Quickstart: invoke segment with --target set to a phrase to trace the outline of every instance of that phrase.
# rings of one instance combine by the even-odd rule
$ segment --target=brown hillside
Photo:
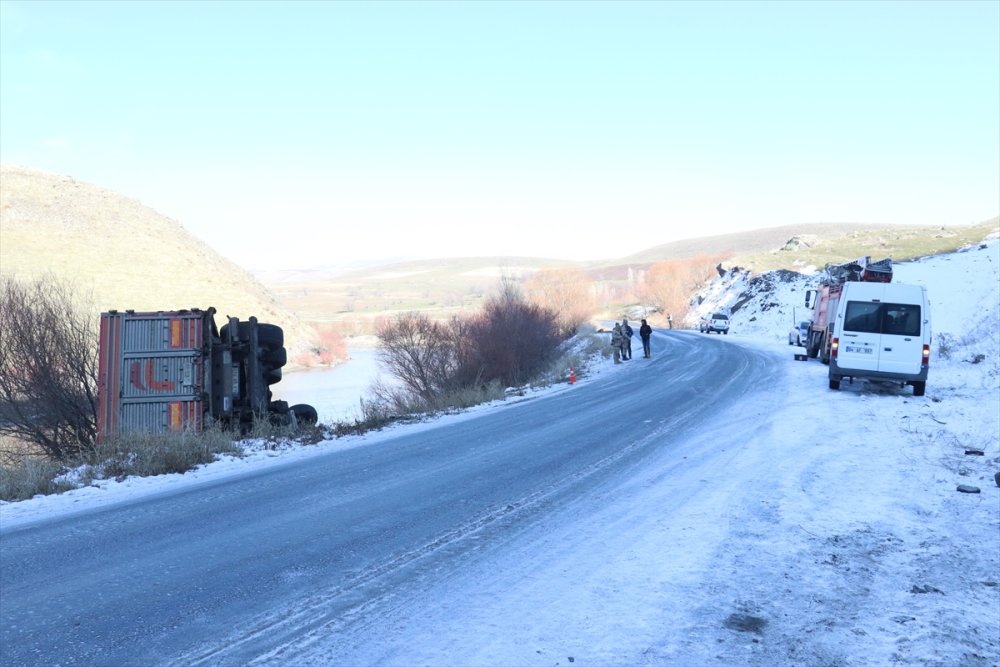
[[[218,325],[229,315],[245,319],[251,316],[284,327],[289,356],[314,344],[315,332],[284,306],[255,278],[188,233],[181,225],[134,200],[73,178],[5,165],[0,166],[0,276],[29,280],[48,274],[70,282],[95,315],[108,309],[169,310],[216,307]]]

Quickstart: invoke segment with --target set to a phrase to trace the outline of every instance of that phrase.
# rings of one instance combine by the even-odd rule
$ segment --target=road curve
[[[454,423],[399,435],[372,445],[353,448],[173,494],[6,531],[0,539],[0,665],[242,665],[289,646],[332,619],[361,624],[373,603],[415,577],[429,577],[447,554],[448,567],[460,566],[464,553],[482,549],[485,541],[513,539],[517,531],[590,490],[624,481],[655,447],[700,428],[719,408],[733,404],[778,373],[769,355],[691,332],[655,332],[652,359],[637,357],[619,366],[608,364],[594,380]]]

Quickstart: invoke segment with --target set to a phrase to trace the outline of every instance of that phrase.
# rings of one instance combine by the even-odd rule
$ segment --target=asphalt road
[[[462,559],[492,540],[516,539],[517,531],[583,494],[624,480],[669,435],[677,440],[714,418],[716,407],[731,405],[776,372],[768,355],[690,332],[656,332],[653,359],[642,359],[640,343],[633,359],[567,391],[521,402],[449,425],[398,436],[370,446],[362,446],[185,491],[10,530],[0,534],[0,665],[240,665],[285,646],[332,619],[363,624],[375,601],[442,567],[461,567]]]

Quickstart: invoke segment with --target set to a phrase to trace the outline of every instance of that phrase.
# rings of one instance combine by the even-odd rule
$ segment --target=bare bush
[[[454,317],[446,323],[431,320],[428,316],[413,311],[381,325],[379,359],[383,366],[401,382],[403,389],[382,387],[374,389],[377,403],[400,414],[462,406],[487,396],[495,396],[499,386],[524,383],[545,370],[546,365],[556,356],[562,337],[554,311],[527,302],[516,283],[510,279],[502,279],[498,294],[487,299],[481,313],[467,318]]]
[[[525,382],[544,369],[554,357],[562,338],[555,313],[549,309],[527,302],[515,285],[509,283],[501,286],[499,294],[488,298],[481,314],[471,320],[468,331],[471,348],[463,363],[467,383],[473,369],[479,381],[486,382],[497,380],[509,386]]]
[[[61,460],[93,449],[96,436],[97,338],[94,323],[74,305],[77,301],[71,287],[51,277],[44,277],[31,282],[21,282],[5,277],[0,284],[0,433],[34,445],[50,458]]]
[[[378,354],[380,362],[403,383],[405,387],[426,402],[432,402],[435,396],[451,387],[457,367],[457,338],[445,325],[417,312],[408,312],[400,315],[393,320],[383,323],[378,332],[381,345]]]

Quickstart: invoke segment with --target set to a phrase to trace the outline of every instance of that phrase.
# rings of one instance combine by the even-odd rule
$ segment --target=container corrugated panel
[[[203,388],[204,375],[202,369],[203,360],[201,356],[151,356],[147,355],[135,356],[127,355],[124,360],[126,376],[121,388],[122,399],[149,398],[190,397],[200,395]]]
[[[122,432],[138,432],[155,433],[171,431],[176,432],[189,429],[200,432],[203,425],[203,418],[200,400],[183,401],[129,402],[123,403],[121,423],[128,428],[123,428]]]
[[[205,338],[211,327],[211,312],[195,310],[154,313],[112,312],[102,314],[99,356],[99,390],[98,433],[99,441],[112,434],[137,431],[156,432],[202,427],[202,395],[206,385]]]

